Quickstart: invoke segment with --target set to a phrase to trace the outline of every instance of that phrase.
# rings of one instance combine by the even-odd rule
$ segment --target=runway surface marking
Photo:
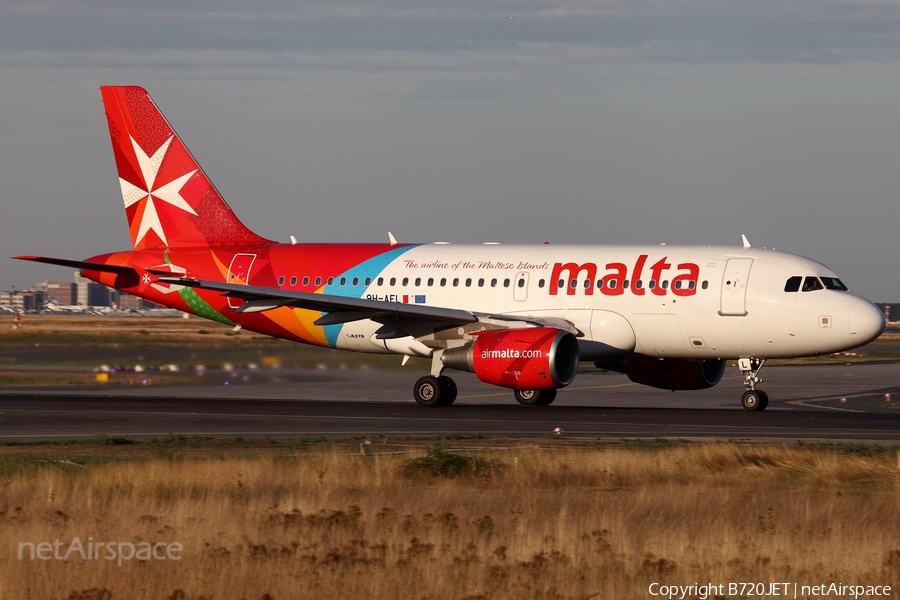
[[[837,398],[833,395],[807,398],[786,401],[787,404],[821,409],[825,409],[842,412],[860,413],[866,411],[816,404],[807,404],[807,403],[828,401]],[[866,397],[880,394],[880,390],[872,390],[870,391],[860,392],[852,394],[845,394],[839,397],[848,398],[855,398]]]

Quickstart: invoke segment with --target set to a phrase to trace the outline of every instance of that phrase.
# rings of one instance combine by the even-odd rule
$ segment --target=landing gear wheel
[[[515,389],[514,394],[517,402],[523,405],[536,406],[545,406],[549,405],[555,400],[557,393],[556,389],[534,390],[526,389],[528,390]]]
[[[553,403],[557,396],[557,389],[549,389],[547,390],[541,390],[540,394],[540,398],[537,404],[540,406],[547,406]]]
[[[747,391],[743,394],[741,403],[744,409],[748,411],[761,411],[765,410],[768,404],[768,396],[764,391],[756,389],[756,386],[764,381],[758,375],[767,360],[765,358],[751,357],[743,357],[738,360],[738,366],[744,378],[744,384]]]
[[[444,394],[444,387],[438,377],[428,375],[420,378],[416,383],[414,387],[414,397],[417,403],[423,406],[433,407],[441,405],[441,401]]]
[[[441,387],[441,397],[438,403],[438,406],[449,406],[453,404],[457,397],[457,386],[452,378],[445,376],[441,376],[439,379]]]
[[[760,411],[764,410],[768,402],[768,398],[765,393],[757,390],[748,390],[743,394],[741,402],[744,409],[748,411]]]

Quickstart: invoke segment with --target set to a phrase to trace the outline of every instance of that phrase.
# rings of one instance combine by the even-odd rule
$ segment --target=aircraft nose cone
[[[857,346],[866,344],[876,339],[884,331],[886,323],[883,312],[873,304],[865,300],[859,300],[850,306],[849,310],[848,321],[851,341]]]

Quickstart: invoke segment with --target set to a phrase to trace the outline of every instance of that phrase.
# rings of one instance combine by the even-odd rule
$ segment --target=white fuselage
[[[354,293],[335,287],[329,292],[395,302],[419,303],[488,313],[566,319],[580,331],[581,360],[596,360],[636,352],[649,356],[679,358],[794,357],[836,352],[868,343],[883,331],[883,316],[876,306],[853,292],[834,289],[788,292],[784,289],[789,277],[838,278],[823,264],[800,256],[770,250],[753,248],[666,246],[527,246],[432,244],[414,247],[387,265],[369,285]],[[373,336],[381,324],[364,320],[341,325],[336,347],[363,352],[395,352],[428,357],[432,350],[412,337],[380,341]]]

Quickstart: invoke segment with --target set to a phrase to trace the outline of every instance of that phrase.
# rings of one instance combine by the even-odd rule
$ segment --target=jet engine
[[[539,327],[507,330],[494,330],[478,333],[475,341],[462,347],[445,350],[441,358],[442,362],[446,367],[475,373],[478,378],[484,382],[513,389],[532,390],[554,389],[564,387],[572,382],[577,372],[579,360],[579,350],[577,340],[573,334],[556,328]]]
[[[652,387],[671,390],[696,390],[709,388],[717,384],[721,379],[724,373],[726,365],[726,359],[683,359],[655,358],[643,356],[632,356],[626,362],[623,369],[631,381]]]

